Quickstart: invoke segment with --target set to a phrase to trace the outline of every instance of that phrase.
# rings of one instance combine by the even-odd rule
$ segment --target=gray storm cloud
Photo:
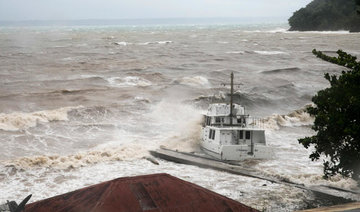
[[[308,4],[311,0],[238,0],[148,0],[61,0],[0,0],[0,20],[4,21],[29,20],[63,20],[86,19],[123,19],[127,18],[131,19],[136,18],[197,18],[220,17],[288,17],[296,10]]]

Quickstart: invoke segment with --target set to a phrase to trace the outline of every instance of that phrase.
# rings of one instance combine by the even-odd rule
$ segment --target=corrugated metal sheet
[[[155,174],[151,175],[141,176],[120,178],[81,189],[68,193],[32,203],[26,206],[26,212],[116,212],[140,212],[144,211],[151,212],[197,212],[201,211],[212,212],[238,212],[253,212],[258,211],[247,206],[218,194],[191,183],[179,179],[167,174]]]

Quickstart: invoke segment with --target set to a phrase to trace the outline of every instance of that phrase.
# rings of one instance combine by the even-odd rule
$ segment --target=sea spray
[[[177,101],[162,101],[153,107],[152,113],[145,115],[152,120],[158,130],[162,132],[163,136],[159,144],[172,149],[178,149],[184,151],[193,151],[194,149],[198,149],[199,145],[201,130],[201,123],[202,119],[201,110],[197,109],[190,105],[187,105]]]
[[[64,107],[59,109],[39,111],[30,113],[16,112],[8,114],[0,113],[0,130],[10,131],[14,131],[25,130],[29,128],[34,127],[39,123],[45,123],[55,121],[68,121],[68,112],[75,109],[81,108],[81,106],[78,107]]]

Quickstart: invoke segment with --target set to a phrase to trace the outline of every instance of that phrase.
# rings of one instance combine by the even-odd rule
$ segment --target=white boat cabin
[[[261,127],[261,120],[253,118],[245,114],[245,108],[237,104],[233,104],[232,116],[231,114],[230,105],[225,103],[216,103],[209,106],[207,113],[204,117],[203,128],[203,132],[201,146],[205,152],[213,156],[222,160],[241,160],[249,158],[257,158],[262,159],[271,157],[272,151],[266,146],[265,131]]]
[[[246,114],[243,106],[233,103],[233,80],[234,76],[231,72],[231,84],[230,103],[220,103],[210,104],[207,112],[204,116],[204,120],[203,124],[201,146],[206,153],[222,160],[233,160],[237,161],[249,158],[263,159],[272,157],[273,153],[271,149],[266,145],[265,132],[261,127],[261,120],[253,118]]]

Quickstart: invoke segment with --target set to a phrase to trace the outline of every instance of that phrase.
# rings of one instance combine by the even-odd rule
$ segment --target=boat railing
[[[229,127],[233,126],[245,128],[264,129],[265,127],[265,121],[263,118],[248,116],[245,117],[245,123],[239,123],[233,122],[233,124],[232,125],[219,122],[219,123],[207,123],[205,122],[207,121],[203,121],[203,127],[208,126],[228,127]],[[204,120],[205,120],[205,116],[204,115]]]
[[[265,127],[265,120],[262,118],[258,117],[254,117],[250,116],[251,117],[247,117],[246,121],[247,123],[247,127],[250,128],[257,128],[264,129]]]

